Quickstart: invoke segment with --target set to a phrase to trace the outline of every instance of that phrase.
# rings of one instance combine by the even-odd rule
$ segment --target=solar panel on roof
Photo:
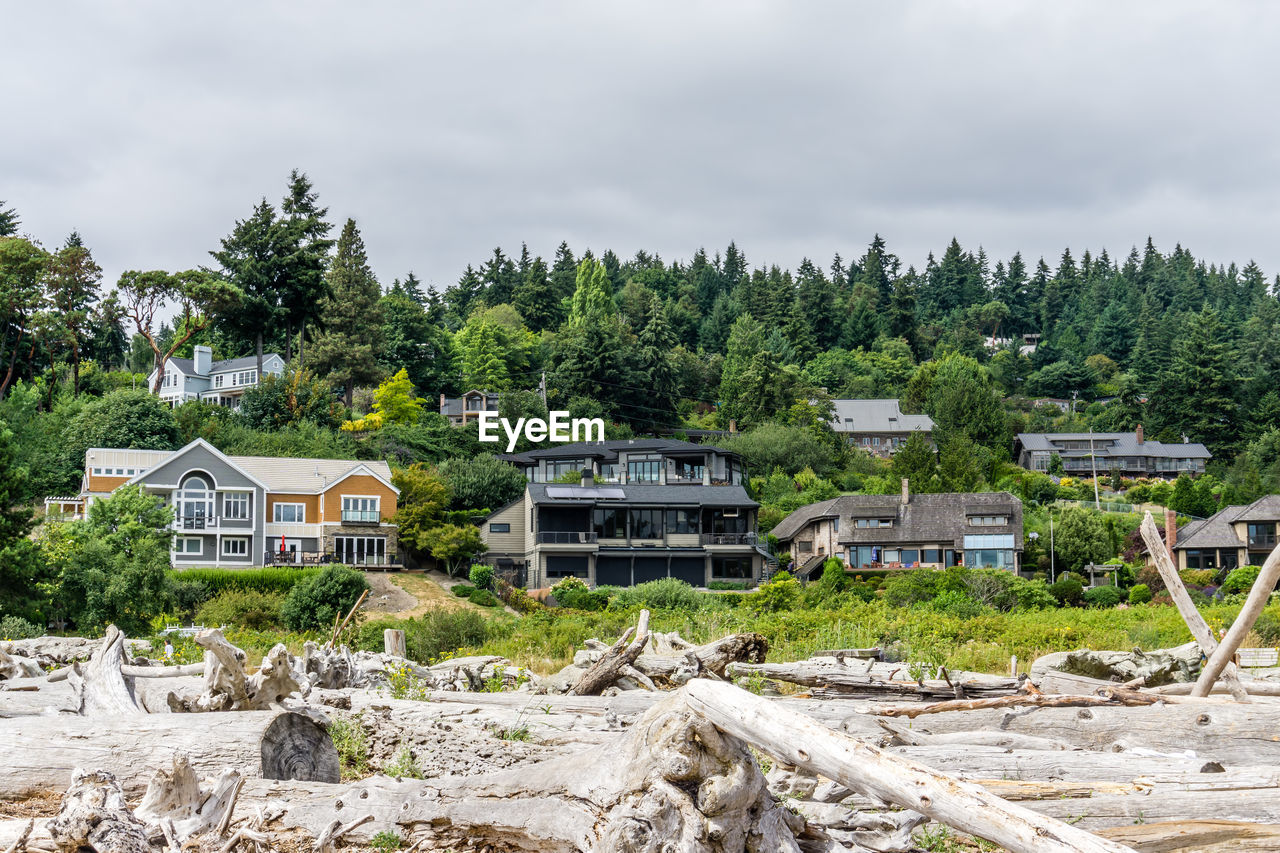
[[[548,486],[545,493],[552,498],[584,498],[607,499],[625,499],[624,489],[616,488],[577,487],[563,486]]]

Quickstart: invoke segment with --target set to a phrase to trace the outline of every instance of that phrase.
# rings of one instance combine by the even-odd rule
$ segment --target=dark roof
[[[1193,521],[1179,529],[1175,550],[1184,549],[1215,548],[1242,548],[1244,544],[1236,534],[1231,525],[1246,507],[1231,506],[1224,508],[1207,519]]]
[[[753,508],[758,506],[741,485],[713,486],[689,485],[658,485],[654,484],[632,485],[602,484],[590,487],[555,484],[529,483],[528,490],[534,505],[616,505],[726,507]],[[606,490],[622,493],[622,498],[602,498],[597,495]],[[548,494],[548,489],[553,490],[553,496]]]
[[[256,355],[212,362],[209,373],[210,375],[229,371],[256,368],[258,361]],[[273,357],[280,357],[278,353],[263,353],[263,363]]]
[[[1268,495],[1257,500],[1244,508],[1235,520],[1247,522],[1260,521],[1275,521],[1280,520],[1280,495]]]
[[[771,532],[781,541],[790,541],[811,522],[818,519],[839,516],[840,522],[839,543],[873,542],[880,544],[953,541],[961,548],[964,535],[1015,534],[1015,548],[1022,548],[1022,504],[1016,497],[1006,492],[991,493],[952,493],[912,495],[905,505],[898,495],[848,495],[800,508],[783,519]],[[967,520],[970,515],[1009,515],[1009,524],[1004,526],[970,526]],[[894,522],[891,528],[857,528],[853,522],[856,518],[892,517]]]
[[[498,457],[512,463],[529,465],[543,459],[590,458],[606,461],[617,461],[619,452],[654,452],[664,455],[674,455],[684,453],[704,454],[710,452],[731,456],[738,455],[712,445],[706,445],[675,439],[653,438],[638,438],[595,442],[577,442],[535,449],[519,453],[503,454]]]
[[[1086,433],[1019,433],[1015,442],[1028,451],[1052,451],[1063,455],[1082,454],[1086,455],[1090,452],[1088,447],[1068,450],[1055,446],[1055,442],[1070,441],[1088,441],[1092,438],[1094,445],[1094,454],[1099,457],[1124,456],[1140,457],[1195,458],[1209,459],[1212,455],[1203,444],[1191,442],[1181,443],[1165,443],[1148,439],[1139,444],[1135,432],[1109,433]]]
[[[193,359],[171,357],[166,360],[166,366],[173,365],[185,375],[190,376],[195,376],[194,363]],[[152,373],[155,372],[153,367]]]
[[[441,414],[448,416],[461,416],[464,412],[464,402],[467,397],[480,395],[485,397],[486,405],[492,404],[496,407],[499,403],[500,395],[496,392],[471,390],[458,397],[445,397],[441,407]]]

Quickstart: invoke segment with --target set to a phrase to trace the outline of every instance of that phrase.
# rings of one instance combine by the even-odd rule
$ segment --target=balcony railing
[[[341,514],[342,523],[360,523],[373,524],[380,523],[381,519],[381,514],[378,510],[369,511],[343,510]]]
[[[210,518],[206,516],[192,517],[182,517],[175,519],[174,525],[176,529],[185,530],[203,530],[207,527],[211,527],[216,526],[216,518]]]
[[[596,532],[542,531],[537,533],[537,541],[541,544],[596,544],[598,539]]]
[[[702,534],[700,542],[704,545],[754,545],[756,542],[756,533],[721,533],[719,534]]]
[[[264,565],[275,565],[298,566],[338,563],[350,566],[400,566],[397,555],[368,555],[360,556],[352,555],[340,556],[331,551],[327,552],[307,552],[291,550],[287,551],[267,551],[264,555]]]
[[[1248,536],[1248,544],[1250,547],[1257,546],[1265,546],[1274,548],[1277,543],[1277,535],[1274,533],[1264,533]]]

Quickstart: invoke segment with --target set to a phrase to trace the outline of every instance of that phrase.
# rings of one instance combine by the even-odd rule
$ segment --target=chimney
[[[1177,566],[1177,561],[1174,549],[1177,543],[1177,531],[1176,514],[1173,510],[1165,509],[1165,538],[1167,551],[1175,567]]]
[[[210,347],[202,345],[198,345],[194,347],[194,370],[197,375],[202,376],[207,376],[211,370],[212,356],[212,352]]]
[[[442,392],[440,395],[440,414],[446,414],[447,400],[446,395]]]
[[[1144,442],[1144,432],[1142,424],[1138,424],[1136,428],[1135,434],[1136,438],[1136,443],[1141,446]]]
[[[909,479],[905,477],[901,479],[901,503],[904,505],[908,504],[910,499],[909,483]]]
[[[594,476],[591,468],[584,468],[581,473],[581,485],[585,487],[592,487],[594,484]]]

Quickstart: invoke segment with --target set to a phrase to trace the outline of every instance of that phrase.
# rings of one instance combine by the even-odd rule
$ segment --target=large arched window
[[[201,530],[216,524],[215,518],[214,501],[215,494],[211,485],[212,479],[202,474],[189,474],[182,480],[180,488],[175,497],[175,518],[178,528],[184,530]]]

